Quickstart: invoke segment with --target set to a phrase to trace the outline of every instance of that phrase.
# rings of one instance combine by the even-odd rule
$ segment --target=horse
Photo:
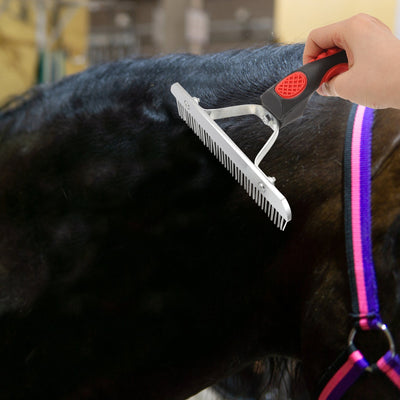
[[[2,399],[50,398],[55,399],[98,399],[183,400],[210,386],[237,399],[247,391],[249,398],[266,398],[268,382],[276,381],[277,371],[292,388],[284,397],[302,399],[314,397],[320,376],[344,348],[352,325],[345,251],[343,212],[343,144],[350,102],[313,94],[302,117],[281,129],[279,137],[261,165],[290,203],[294,218],[281,233],[179,117],[170,86],[177,81],[207,109],[256,102],[267,88],[301,65],[302,44],[282,46],[274,45],[203,55],[177,54],[148,58],[130,58],[93,67],[50,85],[37,86],[4,104],[0,112],[0,386]],[[389,109],[376,111],[374,126],[372,180],[373,249],[383,317],[392,330],[396,344],[400,347],[400,235],[400,192],[397,183],[400,172],[399,111]],[[221,127],[252,160],[271,132],[254,115],[220,120]],[[346,399],[398,398],[397,390],[386,377],[376,374],[363,377],[348,393]],[[359,335],[358,345],[372,361],[385,351],[388,344],[374,334]],[[300,384],[290,384],[295,374]],[[266,386],[257,392],[256,384]]]

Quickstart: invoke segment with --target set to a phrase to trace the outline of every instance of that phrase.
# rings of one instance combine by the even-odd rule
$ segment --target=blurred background
[[[309,31],[313,28],[345,18],[359,12],[366,12],[383,20],[397,35],[400,31],[400,1],[395,0],[191,0],[0,0],[0,104],[11,96],[19,94],[35,84],[55,81],[66,75],[81,71],[92,65],[134,55],[150,56],[174,52],[189,52],[197,54],[220,51],[226,49],[258,46],[274,42],[288,43],[304,41]]]

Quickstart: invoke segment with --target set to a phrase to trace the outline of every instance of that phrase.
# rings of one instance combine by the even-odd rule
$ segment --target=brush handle
[[[348,69],[348,61],[345,51],[337,48],[332,48],[322,53],[311,62],[304,65],[281,80],[261,95],[261,101],[263,106],[274,115],[279,122],[281,127],[288,124],[302,115],[309,98],[314,91],[323,83]]]

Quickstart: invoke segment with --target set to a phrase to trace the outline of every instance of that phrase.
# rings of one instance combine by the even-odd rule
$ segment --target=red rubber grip
[[[298,118],[302,115],[309,98],[318,87],[323,83],[329,80],[334,76],[347,70],[348,69],[347,62],[348,62],[345,51],[337,48],[329,49],[318,55],[314,61],[302,66],[265,91],[261,96],[261,103],[279,122],[282,127]]]
[[[342,63],[334,66],[327,71],[323,77],[320,84],[322,85],[323,83],[328,81],[338,74],[345,72],[348,70],[348,64],[346,63]]]
[[[346,63],[342,63],[334,66],[327,71],[323,77],[320,83],[320,85],[321,85],[326,82],[333,78],[335,76],[348,70],[348,64]],[[332,55],[337,53],[341,51],[343,51],[343,49],[337,47],[333,47],[326,50],[322,52],[316,57],[309,62],[313,62]]]
[[[323,58],[330,56],[344,50],[338,47],[332,47],[334,48],[330,48],[320,53],[317,57],[313,58],[310,62],[311,62],[322,59]]]
[[[281,97],[285,99],[291,99],[297,96],[303,92],[307,85],[307,78],[305,74],[300,71],[296,71],[285,78],[276,85],[275,90],[277,94]]]

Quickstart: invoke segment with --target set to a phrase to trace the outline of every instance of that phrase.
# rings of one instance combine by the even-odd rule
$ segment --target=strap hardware
[[[386,324],[379,322],[376,325],[376,329],[374,330],[379,330],[384,333],[388,342],[389,346],[389,350],[393,358],[396,356],[396,352],[395,345],[392,334],[391,333]],[[350,347],[357,348],[354,344],[354,339],[358,331],[357,327],[353,327],[349,335],[348,340],[348,346]],[[365,371],[369,372],[373,372],[376,367],[377,367],[376,363],[365,368]]]

